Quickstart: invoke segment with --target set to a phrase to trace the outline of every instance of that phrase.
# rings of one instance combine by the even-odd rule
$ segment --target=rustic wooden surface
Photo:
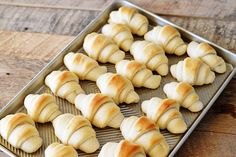
[[[0,97],[0,107],[2,107],[54,56],[67,43],[77,34],[107,5],[112,1],[110,0],[82,0],[78,1],[70,0],[56,0],[52,1],[44,0],[38,0],[37,2],[33,0],[0,0],[0,83],[0,90],[2,91]],[[173,0],[144,0],[130,0],[133,2],[149,10],[159,14],[187,29],[208,39],[231,51],[236,52],[236,4],[234,0],[201,0],[197,1],[193,0],[185,0],[181,1]],[[232,157],[236,155],[236,77],[234,77],[214,105],[179,151],[176,156],[183,157],[193,156],[200,157],[223,157],[221,156]],[[6,156],[1,151],[0,156]]]

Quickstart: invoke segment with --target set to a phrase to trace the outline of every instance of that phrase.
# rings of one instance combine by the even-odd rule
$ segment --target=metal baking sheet
[[[236,55],[229,51],[176,25],[161,17],[147,11],[127,1],[118,1],[113,3],[109,6],[94,20],[69,44],[62,50],[58,54],[54,59],[49,63],[14,97],[0,112],[0,118],[2,118],[8,114],[18,112],[24,112],[26,111],[23,105],[23,101],[25,96],[31,93],[45,93],[43,92],[52,93],[44,84],[44,79],[47,74],[54,70],[65,69],[63,65],[63,59],[64,55],[71,51],[76,52],[83,53],[82,45],[84,37],[89,33],[96,31],[96,32],[100,31],[101,27],[107,22],[110,12],[117,9],[122,6],[127,6],[135,8],[141,13],[147,17],[150,23],[150,30],[153,26],[169,24],[173,26],[179,30],[185,42],[193,40],[201,42],[207,42],[213,46],[217,50],[218,54],[224,58],[227,63],[227,71],[223,74],[216,74],[216,78],[213,84],[199,87],[195,87],[196,91],[199,95],[204,105],[204,109],[198,113],[191,113],[191,112],[181,108],[181,112],[188,126],[188,130],[184,134],[176,135],[172,134],[165,130],[161,131],[164,135],[169,145],[171,150],[169,154],[170,157],[174,155],[178,150],[204,116],[236,72]],[[43,145],[37,152],[30,154],[25,153],[19,149],[13,147],[0,136],[0,149],[12,157],[18,156],[23,157],[38,157],[44,156],[44,151],[48,145],[55,141],[59,141],[55,135],[51,123],[44,124],[36,124],[40,134],[43,139]],[[127,117],[133,115],[139,116],[144,114],[140,110],[140,105],[142,101],[149,99],[155,96],[165,98],[165,95],[162,89],[163,89],[164,84],[175,80],[169,73],[168,76],[162,78],[161,86],[157,90],[152,90],[144,88],[135,88],[141,99],[139,103],[130,105],[122,104],[120,106],[122,113]],[[86,154],[78,150],[79,156],[83,156],[92,157],[97,156],[101,148],[106,142],[113,141],[118,142],[123,138],[119,129],[114,129],[110,128],[100,129],[94,127],[101,146],[99,150],[92,154]],[[61,111],[64,113],[80,114],[80,112],[71,104],[61,98],[55,97],[56,101],[59,106]],[[94,82],[88,81],[80,81],[82,88],[88,93],[97,93],[99,90]],[[167,55],[169,59],[169,65],[176,63],[180,60],[183,60],[186,56],[179,57],[175,56]],[[113,64],[103,64],[107,66],[109,72],[116,72]],[[126,53],[126,59],[132,59],[132,56],[128,53]],[[137,40],[141,38],[134,38]]]

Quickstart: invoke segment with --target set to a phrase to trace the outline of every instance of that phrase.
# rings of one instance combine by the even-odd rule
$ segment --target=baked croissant
[[[155,156],[162,157],[166,157],[169,152],[169,146],[166,141],[164,137],[160,132],[158,126],[153,122],[147,118],[143,116],[139,118],[135,116],[130,116],[132,117],[125,118],[122,123],[120,128],[122,133],[122,134],[126,140],[133,142],[142,146],[147,154],[151,157],[157,157]]]
[[[105,73],[107,72],[107,68],[104,66],[99,66],[99,65],[96,61],[89,57],[81,53],[77,53],[69,52],[64,58],[64,63],[67,68],[72,72],[73,72],[78,76],[80,80],[87,80],[96,81],[96,80],[100,75]]]
[[[137,41],[132,44],[130,51],[132,55],[133,55],[135,60],[146,65],[146,67],[153,71],[158,71],[156,72],[163,76],[164,76],[168,74],[168,60],[162,47],[157,44],[148,41],[142,40],[144,41]]]
[[[212,47],[207,43],[200,43],[200,44],[194,41],[193,41],[189,43],[187,50],[187,54],[192,58],[198,58],[202,60],[205,63],[210,66],[211,70],[216,72],[219,73],[224,73],[226,70],[226,65],[224,59],[217,55],[217,54],[214,48]]]
[[[71,103],[74,103],[74,100],[75,98],[78,94],[85,93],[79,84],[79,80],[77,76],[72,72],[68,71],[53,71],[47,76],[45,80],[45,84],[51,89],[54,94],[64,99],[65,99]]]
[[[183,60],[184,61],[179,61],[178,63],[171,66],[170,69],[172,76],[176,78],[178,81],[182,82],[186,82],[192,85],[201,85],[213,83],[213,82],[215,78],[215,73],[211,71],[209,66],[204,63],[201,60],[197,59],[193,59],[188,57]]]
[[[115,64],[116,63],[125,58],[125,53],[119,49],[119,48],[113,41],[113,40],[106,36],[102,34],[99,34],[94,32],[92,33],[87,35],[84,40],[83,47],[88,56],[102,63],[107,63],[107,62]]]
[[[102,29],[102,33],[106,36],[107,36],[113,39],[116,44],[123,50],[125,51],[129,51],[134,39],[132,35],[131,31],[127,26],[120,24],[105,24]]]
[[[44,123],[49,122],[56,118],[57,116],[61,114],[61,113],[59,110],[59,108],[54,99],[52,95],[44,93],[45,94],[38,95],[40,94],[31,94],[27,96],[26,97],[24,101],[24,105],[27,110],[27,112],[30,116],[35,122]]]
[[[144,37],[145,40],[151,41],[155,43],[162,44],[163,47],[166,53],[170,54],[174,54],[178,56],[180,56],[186,53],[187,47],[187,46],[183,40],[182,39],[180,34],[177,29],[176,29],[172,26],[168,25],[162,26],[164,27],[158,26],[154,27],[151,31],[147,32]]]
[[[89,121],[85,118],[79,115],[76,116],[68,113],[60,115],[53,120],[53,126],[55,131],[55,135],[61,140],[63,144],[67,144],[72,146],[76,149],[79,149],[87,153],[91,153],[96,151],[99,147],[99,143],[96,137],[95,131],[93,129]]]
[[[170,99],[161,99],[157,97],[154,97],[149,100],[143,101],[143,102],[141,106],[143,112],[146,113],[146,116],[157,124],[160,128],[161,129],[166,129],[172,133],[183,133],[186,131],[187,127],[187,126],[183,118],[181,113],[179,111],[179,105],[177,102],[177,101]]]
[[[18,113],[14,114],[11,114],[1,119],[0,124],[0,133],[2,137],[10,143],[13,147],[22,149],[24,151],[28,153],[32,153],[36,151],[40,148],[42,144],[42,140],[40,136],[39,137],[39,133],[36,128],[35,125],[34,121],[27,115],[23,113]]]
[[[203,106],[202,102],[199,99],[199,97],[192,86],[190,84],[183,82],[178,83],[176,82],[170,82],[172,83],[165,84],[163,89],[168,98],[176,100],[181,106],[188,109],[193,112],[199,112],[201,109],[202,111]]]
[[[51,144],[46,148],[45,153],[45,157],[78,157],[78,155],[76,151],[72,146],[60,144],[56,142]]]
[[[139,100],[140,99],[138,94],[134,91],[134,88],[131,82],[126,78],[118,74],[108,73],[101,75],[97,80],[97,85],[101,92],[102,93],[111,97],[112,97],[116,104],[124,102],[128,104],[133,103],[137,103]]]
[[[153,75],[152,71],[148,69],[147,69],[145,65],[134,60],[130,61],[126,60],[121,60],[123,61],[118,62],[115,67],[116,67],[116,72],[121,75],[129,79],[135,87],[144,87],[152,89],[155,89],[159,87],[161,81],[161,77],[158,75]]]
[[[143,149],[140,145],[130,142],[126,140],[123,140],[119,142],[120,143],[110,142],[106,143],[102,148],[98,156],[99,157],[146,157],[146,155]]]
[[[100,93],[95,93],[97,94],[88,94],[90,95],[81,94],[76,97],[75,102],[76,108],[78,108],[82,113],[84,117],[88,119],[91,123],[97,127],[102,128],[109,126],[115,128],[119,128],[121,123],[124,118],[123,114],[121,112],[119,107],[115,104],[111,98],[105,95]]]
[[[128,26],[131,29],[132,33],[137,35],[142,36],[148,31],[148,25],[149,23],[147,18],[143,15],[139,13],[135,9],[127,7],[120,7],[118,11],[113,11],[110,13],[110,17],[108,21],[108,23],[113,23],[124,24]]]

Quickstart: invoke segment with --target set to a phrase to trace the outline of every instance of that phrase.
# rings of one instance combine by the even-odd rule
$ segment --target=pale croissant
[[[107,62],[115,64],[116,63],[123,59],[125,57],[125,53],[119,49],[119,47],[115,44],[113,40],[106,36],[102,34],[99,34],[94,32],[92,33],[87,35],[84,40],[83,47],[88,56],[102,63],[107,63]]]
[[[123,114],[121,113],[120,109],[114,102],[111,98],[105,95],[100,93],[95,93],[97,94],[88,94],[90,95],[81,94],[76,97],[75,102],[76,108],[78,108],[82,113],[84,117],[88,119],[91,123],[97,127],[102,128],[109,126],[115,128],[119,128],[121,123],[124,118]]]
[[[95,152],[99,147],[99,143],[96,137],[96,134],[91,125],[89,121],[85,118],[79,115],[76,116],[68,113],[60,115],[53,120],[53,125],[55,132],[55,134],[58,138],[63,144],[67,144],[72,146],[76,149],[79,149],[84,152],[89,153]]]
[[[148,25],[149,23],[147,18],[143,15],[137,12],[138,11],[133,8],[125,7],[120,7],[118,11],[113,11],[110,13],[110,17],[108,21],[109,23],[113,23],[124,24],[128,26],[131,29],[132,33],[137,35],[142,36],[148,31]]]
[[[158,44],[162,44],[163,47],[166,53],[170,54],[174,54],[178,56],[180,56],[186,53],[187,47],[187,46],[183,40],[182,39],[180,34],[177,29],[176,29],[172,26],[168,25],[162,26],[164,27],[158,26],[154,27],[151,31],[147,32],[144,37],[145,40],[151,41]]]
[[[141,106],[143,112],[146,113],[146,116],[157,124],[160,128],[161,129],[166,129],[172,133],[183,133],[186,131],[187,127],[187,126],[179,110],[179,105],[177,102],[177,101],[170,99],[161,99],[157,97],[154,97],[149,100],[143,101],[142,105]]]
[[[133,55],[135,60],[146,65],[146,67],[153,71],[158,71],[156,72],[163,76],[168,74],[168,60],[163,49],[160,45],[148,41],[142,40],[144,41],[137,41],[132,44],[130,51],[132,55]]]
[[[114,101],[118,104],[118,103],[122,103],[124,102],[128,104],[133,103],[137,103],[139,100],[140,99],[138,95],[134,90],[134,88],[130,80],[118,74],[108,73],[101,75],[97,80],[97,85],[101,92],[102,93],[109,96],[113,98]]]
[[[89,57],[81,53],[77,53],[69,52],[64,58],[64,63],[67,68],[72,72],[73,72],[78,76],[80,80],[87,80],[96,81],[96,80],[100,75],[105,73],[107,72],[107,68],[104,66],[99,66],[99,65],[96,61]]]
[[[76,151],[72,146],[60,144],[60,143],[55,142],[55,143],[50,144],[46,149],[45,152],[45,157],[78,157],[78,155]]]
[[[113,39],[116,44],[123,50],[125,51],[129,51],[132,44],[134,40],[134,39],[130,30],[127,26],[120,24],[105,24],[102,29],[102,33],[106,36],[107,36]]]
[[[179,82],[181,83],[174,82],[169,83],[165,84],[163,89],[168,98],[176,100],[181,106],[188,109],[193,112],[198,112],[203,109],[203,104],[199,99],[199,97],[192,86],[189,84],[185,82]]]
[[[212,47],[207,43],[200,43],[200,44],[194,41],[193,41],[189,43],[187,50],[187,54],[192,58],[198,58],[202,60],[205,63],[210,66],[211,70],[216,72],[219,73],[224,73],[226,70],[226,64],[222,57],[218,56],[214,48]]]
[[[49,87],[54,94],[64,99],[65,99],[71,103],[75,103],[74,102],[75,97],[79,94],[84,93],[84,91],[79,84],[79,80],[77,76],[72,72],[68,71],[53,71],[47,76],[45,80],[45,84]]]
[[[116,67],[116,72],[121,75],[129,79],[135,87],[144,87],[152,89],[155,89],[159,87],[161,81],[161,77],[158,75],[153,75],[152,71],[148,69],[147,69],[145,65],[134,60],[130,61],[126,60],[121,60],[123,61],[118,62],[115,67]]]
[[[142,146],[147,154],[151,157],[157,157],[155,156],[161,157],[165,157],[168,155],[169,151],[169,146],[166,141],[163,135],[161,134],[157,125],[146,117],[143,116],[139,118],[135,116],[130,116],[132,117],[125,118],[122,123],[120,128],[123,136],[126,140],[133,142]]]
[[[110,142],[106,143],[102,148],[98,156],[99,157],[146,157],[146,155],[142,147],[142,146],[139,145],[128,141],[127,140],[123,140],[119,142],[120,143]]]
[[[62,113],[59,110],[59,108],[54,99],[52,95],[44,93],[45,94],[38,95],[40,94],[31,94],[26,97],[24,101],[24,105],[27,110],[27,112],[30,116],[35,122],[44,123],[52,121],[56,117]]]
[[[176,78],[178,81],[182,82],[186,82],[192,85],[201,85],[213,83],[213,82],[215,78],[215,73],[210,70],[210,67],[200,60],[198,59],[194,59],[187,57],[189,58],[185,58],[183,61],[179,61],[178,63],[171,66],[170,69],[172,76]]]
[[[35,152],[41,147],[42,143],[42,139],[39,135],[39,133],[36,128],[35,125],[34,121],[27,115],[23,113],[18,113],[14,114],[11,114],[1,119],[0,124],[0,133],[2,137],[10,143],[13,147],[18,148],[28,153],[32,153]]]

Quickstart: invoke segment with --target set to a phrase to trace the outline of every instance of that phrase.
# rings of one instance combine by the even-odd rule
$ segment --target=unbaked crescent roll
[[[83,116],[89,120],[92,124],[99,128],[103,128],[107,126],[109,126],[115,128],[119,128],[121,123],[124,118],[123,114],[121,113],[120,109],[114,102],[110,97],[100,93],[95,93],[97,94],[88,94],[90,95],[81,94],[76,97],[75,102],[76,108],[77,108],[82,112]]]
[[[96,134],[91,125],[89,121],[85,118],[79,115],[76,116],[68,113],[60,115],[53,120],[53,125],[55,132],[55,134],[58,138],[63,144],[67,144],[72,146],[76,149],[80,149],[82,151],[86,153],[92,153],[96,151],[99,147],[99,143],[96,137]]]
[[[77,95],[83,93],[84,93],[84,91],[79,84],[79,80],[77,76],[72,72],[68,71],[52,71],[45,79],[45,83],[51,90],[54,94],[64,99],[65,99],[71,103],[74,104],[74,100]]]
[[[139,100],[140,99],[138,95],[134,90],[134,88],[130,80],[118,74],[108,73],[101,75],[97,80],[97,85],[101,92],[102,93],[109,96],[113,98],[113,99],[117,104],[122,103],[124,102],[128,104],[133,103],[137,103]]]
[[[147,69],[145,65],[134,60],[131,61],[127,60],[121,60],[123,61],[118,62],[115,67],[116,67],[116,72],[121,75],[129,79],[135,87],[147,87],[145,88],[155,89],[159,87],[161,80],[161,76],[157,75],[153,75],[152,71],[148,69]]]
[[[149,23],[147,18],[143,15],[137,12],[138,11],[133,8],[127,7],[122,6],[124,7],[120,7],[118,11],[113,11],[110,13],[110,17],[108,21],[109,23],[113,23],[124,24],[128,26],[131,30],[133,34],[138,34],[136,35],[143,36],[148,30],[148,25]]]
[[[139,145],[128,141],[127,140],[123,140],[119,142],[120,143],[110,142],[106,143],[102,148],[98,156],[99,157],[146,157],[146,155],[142,147],[142,146]]]
[[[94,32],[92,33],[87,35],[84,40],[83,47],[88,56],[102,63],[107,63],[107,62],[115,64],[116,63],[125,58],[125,53],[119,49],[119,47],[115,44],[113,40],[106,36],[102,34],[99,34]]]
[[[130,116],[132,117],[125,118],[122,123],[120,128],[123,136],[126,140],[133,142],[142,146],[147,154],[151,157],[156,157],[158,154],[158,157],[165,157],[168,155],[169,151],[169,146],[166,141],[163,135],[161,134],[157,125],[146,117],[143,116],[139,118],[135,116]]]
[[[185,82],[173,82],[165,84],[163,89],[168,98],[176,100],[181,106],[188,109],[193,112],[198,112],[203,109],[203,104],[199,99],[199,97],[192,86],[189,84]]]
[[[44,123],[49,122],[56,118],[57,116],[61,114],[61,113],[59,110],[59,108],[54,99],[52,95],[45,93],[40,95],[38,94],[30,94],[27,96],[26,97],[24,101],[24,105],[27,110],[27,112],[30,116],[35,122]]]
[[[3,138],[9,142],[12,146],[16,148],[20,148],[22,150],[27,153],[31,153],[35,152],[41,147],[42,143],[42,139],[39,135],[39,133],[36,128],[35,125],[34,121],[27,115],[23,113],[18,113],[14,114],[11,114],[1,119],[0,124],[0,133]]]
[[[141,106],[143,112],[146,113],[147,117],[156,123],[160,128],[161,129],[166,129],[172,133],[176,133],[176,134],[180,133],[184,133],[187,129],[187,126],[179,110],[179,105],[175,100],[169,99],[161,99],[157,97],[154,97],[149,100],[143,101],[142,105]]]
[[[222,57],[218,56],[214,48],[212,47],[207,43],[200,43],[200,44],[194,41],[193,41],[188,44],[187,52],[188,54],[191,58],[198,58],[202,60],[205,63],[210,66],[211,70],[216,72],[218,73],[222,73],[226,72],[226,64]]]
[[[78,157],[78,155],[76,151],[72,146],[60,144],[60,143],[55,142],[55,143],[50,144],[46,149],[45,152],[45,157]]]
[[[102,33],[106,36],[107,36],[113,39],[116,44],[123,50],[127,52],[128,51],[129,51],[134,39],[130,30],[127,26],[120,24],[105,24],[102,29]]]
[[[158,44],[162,44],[163,47],[166,53],[170,54],[174,54],[178,56],[180,56],[186,53],[187,47],[187,46],[183,40],[182,39],[180,34],[177,29],[176,29],[172,26],[168,25],[162,26],[164,27],[158,26],[154,27],[151,31],[147,32],[144,37],[145,40],[151,41]]]
[[[133,55],[135,60],[146,65],[146,67],[153,71],[158,71],[156,72],[163,76],[164,76],[168,74],[168,60],[163,49],[160,45],[148,41],[142,40],[144,41],[137,41],[132,44],[130,51],[132,55]]]
[[[192,85],[201,85],[213,83],[213,82],[215,79],[215,73],[210,70],[210,67],[200,60],[187,57],[183,61],[179,61],[178,63],[171,66],[170,69],[172,76],[181,82],[186,82]]]

